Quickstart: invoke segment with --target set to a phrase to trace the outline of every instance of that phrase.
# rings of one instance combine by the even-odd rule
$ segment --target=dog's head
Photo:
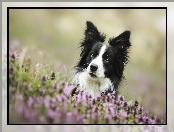
[[[118,36],[116,37],[110,38],[108,42],[109,44],[110,45],[106,45],[104,42],[106,37],[105,34],[99,32],[97,28],[92,22],[88,21],[87,20],[86,25],[85,36],[81,44],[81,52],[80,57],[81,57],[76,67],[80,72],[84,71],[88,73],[91,78],[104,78],[117,77],[117,79],[121,79],[123,74],[124,68],[128,61],[128,50],[131,45],[129,40],[130,38],[130,31],[125,31]]]

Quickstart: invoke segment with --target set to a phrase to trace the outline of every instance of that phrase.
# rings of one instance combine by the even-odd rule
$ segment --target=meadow
[[[70,10],[18,10],[10,10],[9,36],[10,47],[9,72],[9,94],[10,122],[13,123],[96,123],[124,123],[128,124],[141,123],[149,124],[166,122],[166,58],[165,23],[165,12],[161,10],[130,10]],[[70,81],[74,72],[73,67],[79,59],[80,48],[78,49],[79,44],[83,38],[83,34],[86,20],[89,20],[96,24],[102,32],[105,32],[109,36],[116,36],[125,29],[131,30],[131,40],[132,46],[130,52],[130,60],[124,73],[125,77],[120,86],[120,95],[121,99],[117,101],[113,100],[111,94],[104,97],[100,97],[94,101],[89,96],[84,93],[79,93],[75,99],[68,96],[71,88]],[[53,120],[56,119],[62,119],[62,115],[66,120]],[[71,119],[77,118],[76,121]],[[114,104],[118,104],[110,108]],[[101,113],[96,112],[101,110]],[[85,97],[81,99],[84,95]]]

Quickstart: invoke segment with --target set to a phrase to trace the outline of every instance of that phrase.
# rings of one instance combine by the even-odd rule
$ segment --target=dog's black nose
[[[95,72],[98,68],[99,67],[95,64],[91,64],[90,69],[92,72]]]

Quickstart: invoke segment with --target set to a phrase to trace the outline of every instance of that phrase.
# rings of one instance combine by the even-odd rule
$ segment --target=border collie
[[[118,89],[117,91],[119,84],[123,78],[123,74],[124,68],[128,61],[128,56],[129,48],[131,45],[130,40],[129,42],[130,36],[130,31],[125,31],[118,36],[116,37],[110,38],[108,42],[109,46],[104,43],[106,36],[106,35],[98,31],[97,27],[91,22],[87,20],[86,25],[85,36],[83,40],[80,45],[81,49],[80,59],[76,66],[75,65],[76,72],[73,78],[73,82],[72,82],[76,87],[72,92],[72,96],[74,94],[77,89],[77,85],[79,90],[84,91],[91,95],[92,97],[96,97],[99,94],[106,94],[115,90],[116,96],[117,99]]]

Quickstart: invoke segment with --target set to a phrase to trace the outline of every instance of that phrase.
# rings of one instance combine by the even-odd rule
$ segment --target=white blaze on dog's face
[[[104,54],[107,47],[106,45],[103,45],[101,48],[99,53],[98,56],[95,57],[88,66],[87,69],[88,74],[89,74],[95,78],[95,77],[100,78],[104,78],[105,77],[104,73],[105,71],[103,63],[103,54]]]

